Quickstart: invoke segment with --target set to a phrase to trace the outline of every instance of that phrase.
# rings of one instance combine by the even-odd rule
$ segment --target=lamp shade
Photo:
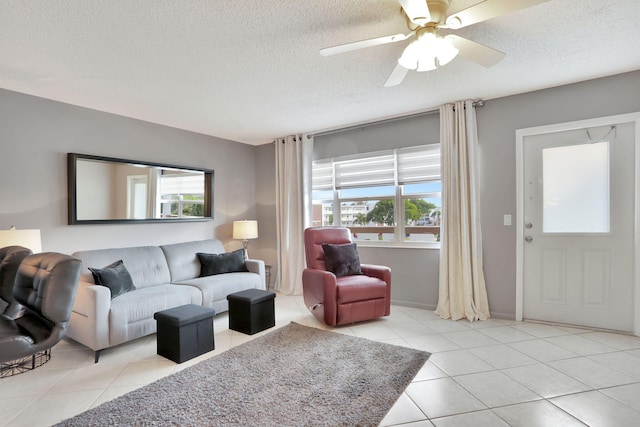
[[[22,230],[13,229],[8,230],[0,230],[0,247],[4,247],[17,245],[25,247],[29,249],[34,253],[38,253],[42,252],[40,229]]]
[[[258,225],[256,220],[245,220],[241,221],[233,221],[233,239],[245,240],[258,238]]]
[[[417,39],[412,42],[406,47],[398,61],[399,64],[405,68],[418,71],[418,72],[435,70],[440,66],[445,65],[455,58],[459,52],[457,48],[448,40],[429,32],[424,32],[419,35]]]

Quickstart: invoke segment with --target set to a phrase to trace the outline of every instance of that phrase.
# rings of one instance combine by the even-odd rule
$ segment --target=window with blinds
[[[433,144],[359,155],[313,161],[312,183],[313,189],[313,226],[342,225],[352,229],[354,240],[375,242],[414,243],[438,242],[439,238],[439,225],[441,205],[440,160],[440,144]]]

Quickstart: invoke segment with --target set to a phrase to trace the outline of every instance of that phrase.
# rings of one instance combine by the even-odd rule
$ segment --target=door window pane
[[[543,149],[542,155],[543,171],[543,231],[549,233],[601,233],[610,231],[609,163],[609,142],[604,142],[593,143]]]

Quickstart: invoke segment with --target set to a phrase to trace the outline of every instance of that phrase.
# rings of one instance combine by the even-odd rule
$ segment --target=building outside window
[[[312,218],[314,226],[344,226],[350,228],[354,241],[376,244],[411,245],[427,246],[439,244],[441,203],[440,144],[430,144],[421,146],[313,161],[313,205]]]

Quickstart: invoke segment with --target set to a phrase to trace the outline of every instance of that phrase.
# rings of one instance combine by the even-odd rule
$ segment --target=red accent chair
[[[306,261],[307,267],[303,272],[303,293],[304,301],[310,312],[327,325],[342,325],[390,315],[391,285],[391,271],[388,267],[373,265],[361,264],[362,275],[356,275],[337,277],[331,272],[326,270],[322,244],[326,243],[338,245],[351,243],[350,229],[343,227],[312,227],[305,230],[304,235]]]

